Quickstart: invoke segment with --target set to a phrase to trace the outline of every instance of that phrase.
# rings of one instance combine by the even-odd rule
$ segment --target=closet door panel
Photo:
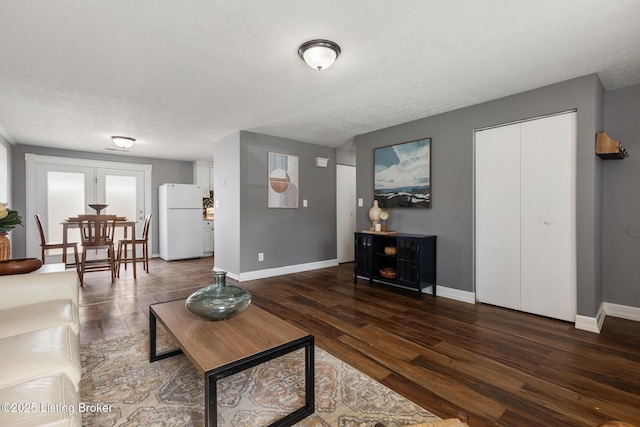
[[[476,255],[476,297],[481,302],[519,310],[520,306],[520,138],[520,125],[512,125],[475,132],[475,161]]]
[[[521,124],[521,281],[521,310],[527,312],[575,322],[576,306],[576,234],[575,219],[576,133],[575,112],[526,122]]]

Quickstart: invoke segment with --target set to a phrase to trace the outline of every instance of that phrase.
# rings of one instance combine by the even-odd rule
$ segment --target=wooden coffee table
[[[271,426],[291,426],[314,412],[314,337],[295,326],[252,305],[239,315],[230,319],[221,321],[209,321],[194,315],[185,309],[184,299],[150,305],[150,363],[182,353],[184,353],[204,376],[205,382],[205,425],[212,427],[217,425],[217,381],[223,378],[302,348],[305,348],[305,405],[271,424]],[[159,321],[179,345],[179,349],[157,353],[156,342],[157,321]]]

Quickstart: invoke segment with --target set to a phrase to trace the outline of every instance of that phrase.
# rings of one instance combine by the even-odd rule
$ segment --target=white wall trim
[[[597,333],[600,333],[603,324],[606,316],[610,316],[635,321],[640,321],[640,308],[636,307],[627,306],[611,303],[603,302],[600,307],[595,317],[592,317],[577,315],[575,327],[579,329]]]
[[[239,275],[227,273],[232,278],[240,282],[265,278],[289,274],[325,268],[338,266],[338,262],[336,258],[329,260],[325,260],[316,262],[294,265],[273,268],[240,273]]]
[[[601,308],[607,316],[609,316],[635,321],[640,321],[640,308],[636,307],[626,306],[621,305],[612,303],[606,303],[606,302],[602,304]]]
[[[437,290],[437,296],[451,299],[471,304],[475,304],[476,300],[476,296],[475,292],[464,291],[458,289],[450,288],[438,285]]]
[[[436,296],[455,300],[467,303],[474,304],[476,303],[476,296],[474,292],[464,291],[439,285],[437,285]],[[379,281],[379,283],[390,286],[398,287],[409,290],[416,291],[416,288],[399,284],[391,283],[383,281]],[[432,296],[432,286],[429,286],[422,289],[422,293],[428,296]],[[357,276],[358,278],[369,281],[368,277]]]
[[[584,316],[580,315],[576,315],[575,324],[575,328],[577,329],[595,333],[600,333],[603,322],[604,322],[605,316],[601,309],[595,317]]]

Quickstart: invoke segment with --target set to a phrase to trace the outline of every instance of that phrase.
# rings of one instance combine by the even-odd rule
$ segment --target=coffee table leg
[[[217,380],[215,376],[205,373],[205,423],[206,427],[217,427]]]
[[[258,355],[254,355],[238,362],[205,373],[205,427],[217,427],[217,381],[230,375],[237,373],[287,354],[304,347],[305,355],[305,405],[272,423],[267,427],[288,427],[314,413],[315,407],[315,368],[314,337],[310,335],[301,339],[297,340],[262,353]]]
[[[157,319],[150,305],[149,314],[149,359],[150,363],[170,357],[183,353],[182,349],[178,349],[166,351],[159,354],[157,352]]]

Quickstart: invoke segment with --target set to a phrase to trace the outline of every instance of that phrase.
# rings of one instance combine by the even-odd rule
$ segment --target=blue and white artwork
[[[431,148],[431,138],[425,139],[374,149],[374,196],[381,208],[411,207],[424,208],[431,208],[431,184],[430,180],[431,170],[430,154]]]

